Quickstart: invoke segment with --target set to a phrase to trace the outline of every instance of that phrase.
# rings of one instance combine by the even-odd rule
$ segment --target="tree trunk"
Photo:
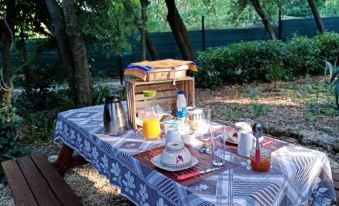
[[[10,0],[5,0],[6,9],[5,18],[1,22],[0,32],[2,51],[2,70],[0,76],[0,110],[3,111],[7,108],[11,106],[12,95],[12,91],[11,74],[10,75],[11,67],[11,46],[14,39],[14,32],[15,34],[14,26],[14,22],[16,15],[15,1]]]
[[[314,19],[317,29],[320,32],[318,33],[323,33],[325,30],[324,26],[319,13],[318,8],[316,4],[315,0],[307,0],[310,8],[311,8],[311,9]]]
[[[92,88],[91,75],[89,69],[87,56],[87,52],[84,41],[81,35],[80,29],[79,29],[75,12],[74,4],[73,0],[63,0],[62,5],[65,22],[66,28],[66,32],[68,39],[68,41],[72,55],[73,64],[74,72],[74,84],[76,93],[77,101],[80,105],[88,105],[92,104],[93,98],[93,92]]]
[[[62,60],[68,72],[68,76],[69,84],[74,95],[76,103],[79,105],[90,105],[93,99],[93,95],[91,79],[87,59],[87,55],[84,41],[81,36],[76,20],[74,9],[73,1],[65,0],[63,3],[64,17],[62,16],[59,5],[57,4],[56,0],[45,0],[46,4],[53,26],[53,31],[58,47]]]
[[[159,58],[159,56],[151,38],[147,30],[147,7],[149,6],[150,2],[149,0],[140,0],[142,12],[142,25],[138,27],[141,33],[142,39],[142,55],[143,59],[146,59],[146,46],[152,60],[158,60]]]
[[[92,104],[93,98],[92,84],[91,79],[91,75],[89,70],[87,56],[87,52],[84,39],[82,38],[80,30],[78,25],[77,18],[75,13],[74,4],[73,0],[62,0],[62,7],[64,15],[65,22],[66,28],[66,32],[68,39],[68,43],[70,50],[72,54],[74,74],[74,85],[76,93],[77,102],[81,105],[88,105]]]
[[[146,60],[146,31],[147,13],[147,8],[150,3],[148,0],[140,0],[141,6],[141,26],[140,30],[141,36],[141,56],[142,60]]]
[[[181,52],[183,59],[188,60],[192,60],[195,58],[194,57],[191,40],[189,36],[185,26],[179,14],[175,4],[175,0],[165,0],[167,7],[168,11],[167,20],[171,28],[173,34],[175,38]]]
[[[147,48],[152,60],[158,60],[159,58],[158,52],[157,52],[156,48],[155,48],[152,40],[148,32],[146,30],[146,42]]]
[[[72,60],[72,57],[70,49],[68,45],[68,42],[66,34],[65,23],[58,4],[57,4],[56,0],[45,0],[46,6],[48,10],[49,14],[53,27],[53,31],[60,55],[67,72],[68,72],[68,79],[69,85],[74,96],[75,96],[74,76],[74,72]]]
[[[251,0],[252,4],[258,15],[259,15],[266,30],[266,31],[272,40],[276,40],[276,37],[274,32],[271,26],[268,18],[260,4],[260,0]]]
[[[12,43],[14,40],[14,33],[15,35],[14,26],[14,22],[16,15],[15,1],[11,0],[7,0],[5,1],[6,9],[6,15],[2,22],[1,34],[2,52],[2,60],[3,78],[4,82],[3,82],[7,87],[11,87],[10,77],[11,63],[10,58],[11,60],[11,51],[10,51]]]

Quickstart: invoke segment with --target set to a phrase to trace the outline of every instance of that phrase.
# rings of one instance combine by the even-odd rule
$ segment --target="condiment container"
[[[256,149],[257,148],[253,147],[250,154],[251,166],[254,172],[255,171],[261,172],[265,172],[269,171],[269,170],[271,166],[271,152],[270,150],[263,147],[260,147],[260,159],[258,163],[256,160]]]

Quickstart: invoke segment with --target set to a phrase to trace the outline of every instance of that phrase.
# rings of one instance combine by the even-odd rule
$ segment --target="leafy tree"
[[[45,0],[51,19],[54,29],[54,33],[61,56],[69,74],[69,83],[71,87],[74,92],[76,103],[82,105],[88,105],[92,103],[93,99],[93,91],[91,81],[91,76],[89,70],[88,64],[86,47],[77,22],[77,17],[76,17],[74,4],[72,0],[62,0],[62,7],[63,15],[61,14],[59,5],[57,4],[56,0]]]
[[[194,59],[194,55],[191,40],[188,33],[184,23],[182,20],[180,15],[176,7],[176,5],[175,0],[165,0],[167,7],[168,12],[167,16],[167,20],[171,28],[173,34],[176,40],[182,55],[183,59],[188,60],[192,60]]]
[[[317,5],[315,0],[307,0],[310,8],[312,12],[317,29],[320,33],[323,33],[325,30],[324,26],[319,13]]]
[[[10,51],[13,43],[14,37],[14,29],[16,13],[17,7],[16,9],[15,1],[7,0],[3,2],[1,10],[4,15],[3,19],[1,21],[1,25],[0,29],[1,29],[0,35],[2,51],[2,68],[0,68],[0,87],[1,91],[0,91],[3,96],[2,102],[2,106],[5,107],[10,106],[11,102],[11,93],[12,87],[10,79],[11,65],[10,57],[11,53]]]
[[[339,4],[338,0],[326,0],[323,5],[319,5],[319,3],[317,2],[319,6],[320,10],[320,14],[323,16],[339,16]]]
[[[46,35],[50,35],[46,29],[48,26],[48,19],[45,10],[41,7],[43,0],[22,0],[18,1],[6,0],[0,0],[0,14],[2,19],[0,19],[0,42],[2,53],[2,67],[0,67],[0,91],[3,95],[4,101],[4,105],[8,105],[11,104],[11,91],[12,89],[11,76],[16,72],[25,67],[25,65],[20,66],[19,68],[13,69],[10,61],[11,57],[11,49],[14,45],[14,38],[20,29],[22,35],[25,30],[28,35],[32,33],[42,34]]]
[[[252,6],[260,18],[264,26],[267,33],[272,40],[276,40],[276,37],[270,22],[269,16],[266,14],[264,9],[262,5],[266,3],[265,1],[255,0],[238,0],[237,2],[239,5],[239,11],[244,11],[244,10],[248,5]]]

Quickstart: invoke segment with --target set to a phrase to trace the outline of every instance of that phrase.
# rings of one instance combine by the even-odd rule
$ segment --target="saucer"
[[[169,167],[162,164],[161,163],[161,154],[160,154],[156,156],[155,155],[152,159],[151,157],[151,162],[156,166],[161,169],[168,171],[170,171],[174,172],[183,170],[188,169],[194,166],[199,163],[198,159],[193,156],[192,155],[191,163],[185,166],[181,167]]]

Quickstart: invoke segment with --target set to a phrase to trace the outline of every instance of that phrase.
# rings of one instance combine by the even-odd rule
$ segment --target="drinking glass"
[[[224,165],[225,163],[225,151],[226,147],[225,142],[228,137],[227,138],[228,133],[226,131],[225,126],[220,127],[220,125],[215,126],[213,125],[211,126],[212,130],[212,135],[211,139],[212,145],[212,165],[218,167],[220,167]]]
[[[201,127],[202,129],[202,133],[201,140],[204,141],[208,141],[212,138],[211,137],[213,131],[211,129],[211,109],[209,108],[202,108],[202,115],[203,119]]]

